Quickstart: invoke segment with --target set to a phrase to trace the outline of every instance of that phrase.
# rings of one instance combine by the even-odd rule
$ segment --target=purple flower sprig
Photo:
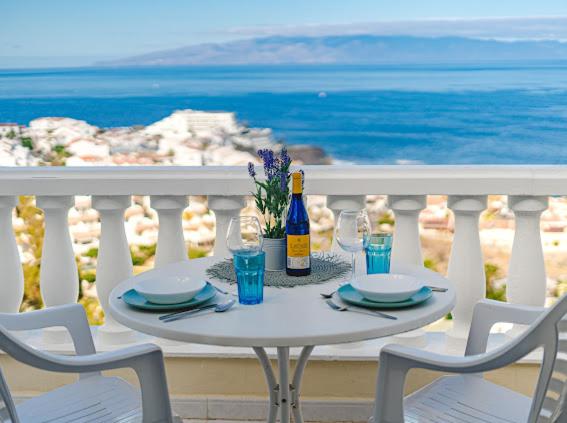
[[[256,173],[254,165],[252,162],[249,162],[248,165],[248,172],[250,176],[250,177],[254,178],[256,177]]]
[[[253,195],[255,199],[256,206],[261,213],[264,219],[264,233],[265,237],[274,239],[285,237],[285,214],[289,205],[290,198],[289,185],[291,159],[285,147],[277,154],[269,149],[260,149],[257,153],[262,161],[265,180],[259,179],[253,163],[248,163],[248,172],[250,176],[254,180],[256,187],[256,191]]]

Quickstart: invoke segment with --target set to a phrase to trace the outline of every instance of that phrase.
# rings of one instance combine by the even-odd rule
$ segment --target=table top
[[[397,316],[398,320],[393,320],[351,312],[339,312],[331,309],[319,294],[328,293],[338,288],[341,281],[337,280],[315,285],[278,288],[265,287],[263,304],[250,306],[237,304],[225,313],[204,313],[170,323],[164,323],[157,318],[162,314],[134,309],[118,298],[142,279],[179,275],[186,275],[206,279],[205,270],[216,261],[214,256],[175,263],[145,272],[126,280],[115,287],[110,296],[110,313],[121,324],[149,335],[183,342],[238,347],[263,347],[323,345],[353,342],[390,336],[422,327],[446,315],[455,305],[456,295],[452,284],[444,277],[423,267],[399,265],[396,272],[418,276],[425,284],[450,288],[444,293],[434,292],[432,298],[417,306],[398,310],[384,310],[389,314]],[[236,286],[223,282],[211,281],[225,291],[236,292]],[[215,301],[222,301],[223,294],[217,294]]]

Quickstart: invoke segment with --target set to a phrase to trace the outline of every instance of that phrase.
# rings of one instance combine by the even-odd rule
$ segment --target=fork
[[[427,288],[431,289],[431,291],[436,292],[446,292],[448,289],[449,288],[430,286],[426,285]],[[332,299],[337,290],[335,290],[330,293],[320,293],[321,297],[322,297],[325,299]]]
[[[332,309],[343,312],[346,311],[350,311],[373,316],[377,316],[393,320],[397,320],[398,317],[378,311],[374,310],[374,311],[361,310],[338,305],[331,300],[332,299],[327,299],[326,302]]]

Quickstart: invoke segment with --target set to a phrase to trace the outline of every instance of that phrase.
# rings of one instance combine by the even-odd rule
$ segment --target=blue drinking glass
[[[252,216],[239,216],[231,219],[227,233],[227,247],[233,254],[233,262],[237,280],[239,300],[239,304],[249,305],[260,304],[263,300],[264,272],[265,272],[265,254],[262,250],[263,240],[262,232],[260,224],[257,218]]]
[[[252,250],[242,250],[233,252],[234,267],[237,280],[239,304],[252,305],[263,303],[264,272],[265,274],[265,253]]]
[[[375,234],[371,235],[368,245],[365,250],[366,256],[367,274],[389,273],[390,269],[390,263],[392,243],[392,235],[384,233],[382,234]]]

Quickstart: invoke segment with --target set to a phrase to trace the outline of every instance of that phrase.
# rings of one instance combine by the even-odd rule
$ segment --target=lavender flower
[[[290,165],[292,160],[291,159],[288,154],[287,148],[285,147],[283,147],[280,153],[280,156],[283,168],[284,167],[286,167]]]
[[[288,185],[287,173],[283,172],[280,172],[280,188],[282,193],[286,192]]]
[[[248,165],[248,172],[250,176],[250,177],[255,178],[256,176],[255,168],[253,163],[251,162],[249,162]]]
[[[270,181],[276,176],[277,172],[277,163],[275,159],[273,151],[268,149],[262,149],[258,150],[258,154],[263,161],[264,171],[267,179]]]

